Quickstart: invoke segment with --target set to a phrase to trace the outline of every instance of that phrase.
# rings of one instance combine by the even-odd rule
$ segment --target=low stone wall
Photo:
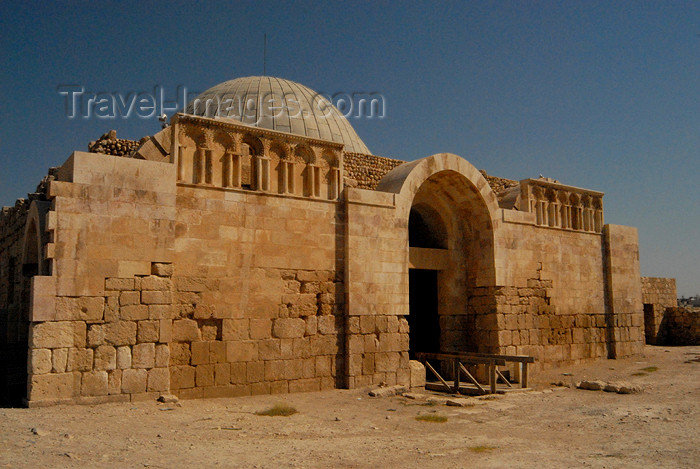
[[[496,340],[491,342],[497,345],[499,353],[511,355],[527,355],[537,357],[536,369],[564,363],[576,363],[592,359],[609,357],[613,354],[620,356],[627,356],[638,353],[639,338],[641,334],[641,315],[627,314],[608,314],[604,311],[589,313],[584,312],[563,314],[557,307],[551,304],[550,292],[553,286],[551,280],[530,279],[526,288],[518,288],[510,287],[500,288],[495,292],[498,314],[489,320],[488,316],[481,319],[481,327],[491,330],[491,334],[496,334]]]
[[[529,279],[527,287],[484,287],[472,289],[469,296],[467,314],[455,315],[441,315],[441,351],[448,353],[471,352],[534,356],[537,360],[535,369],[566,363],[577,363],[598,358],[606,358],[610,355],[629,356],[639,352],[641,332],[641,314],[608,314],[604,311],[593,313],[584,312],[563,314],[552,302],[551,295],[553,284],[551,280]]]
[[[642,299],[644,306],[645,328],[645,339],[647,344],[656,344],[661,342],[659,336],[666,309],[670,307],[677,307],[676,283],[674,278],[670,278],[641,277],[642,289]]]
[[[484,177],[487,181],[493,190],[500,199],[504,192],[511,188],[519,185],[519,181],[499,177],[490,175],[484,170],[480,170],[480,172]]]
[[[99,153],[108,155],[130,157],[132,156],[139,146],[139,142],[126,139],[117,139],[117,133],[114,129],[102,135],[97,141],[91,141],[88,145],[88,151],[94,153]]]
[[[662,322],[661,323],[657,341],[661,345],[677,345],[681,346],[692,345],[700,345],[700,309],[693,310],[680,307],[670,307],[665,310]]]

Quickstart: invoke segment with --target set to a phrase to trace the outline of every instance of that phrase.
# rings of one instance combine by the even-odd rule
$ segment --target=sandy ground
[[[700,347],[647,347],[643,359],[601,361],[592,365],[556,369],[534,375],[535,391],[510,394],[487,400],[469,398],[475,405],[468,407],[448,407],[400,397],[369,398],[366,390],[345,390],[277,396],[182,401],[176,405],[151,402],[24,409],[0,409],[0,467],[147,467],[168,468],[185,466],[251,468],[340,468],[595,467],[599,468],[634,467],[700,468]],[[582,379],[623,380],[645,386],[644,393],[629,395],[551,387],[550,382],[572,382]],[[291,417],[262,417],[254,413],[283,402],[300,411]],[[424,414],[444,415],[449,419],[443,423],[419,421],[414,417]],[[659,369],[640,376],[631,376],[652,365]]]

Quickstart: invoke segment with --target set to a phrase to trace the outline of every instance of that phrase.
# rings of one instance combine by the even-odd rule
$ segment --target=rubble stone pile
[[[344,160],[344,165],[346,180],[346,184],[352,187],[375,190],[380,180],[390,171],[401,164],[406,163],[403,161],[379,156],[354,153],[345,153]]]
[[[96,141],[91,141],[88,146],[88,151],[94,153],[99,153],[109,155],[130,157],[138,148],[140,143],[138,141],[123,139],[118,139],[116,130],[111,130],[104,134]]]
[[[480,170],[480,172],[484,177],[487,181],[496,195],[500,197],[503,192],[510,188],[518,185],[520,183],[517,181],[498,177],[489,175],[485,170]]]

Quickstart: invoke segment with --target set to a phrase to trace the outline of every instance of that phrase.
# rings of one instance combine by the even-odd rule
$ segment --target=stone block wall
[[[675,278],[668,278],[641,277],[644,310],[645,330],[646,343],[660,345],[700,345],[700,311],[678,307]]]
[[[332,389],[338,386],[338,367],[342,376],[342,360],[344,325],[340,304],[336,304],[336,292],[341,290],[335,272],[279,269],[254,269],[252,274],[260,288],[265,288],[265,283],[282,285],[282,291],[266,314],[252,314],[244,311],[240,314],[225,314],[206,303],[207,287],[221,283],[204,278],[188,277],[175,277],[175,318],[172,325],[170,372],[172,392],[186,398],[279,393]]]
[[[136,275],[150,275],[152,262],[172,262],[176,206],[175,181],[175,168],[170,164],[79,152],[75,152],[58,171],[57,180],[51,182],[47,193],[53,205],[48,215],[47,228],[53,238],[46,248],[46,257],[53,261],[56,296],[104,296],[106,278],[130,278]],[[53,319],[48,312],[40,320]]]
[[[160,321],[168,319],[163,310],[169,293],[163,285],[171,281],[157,265],[171,265],[175,194],[173,165],[103,155],[75,152],[56,173],[56,179],[48,183],[47,196],[51,202],[51,209],[45,216],[49,241],[44,250],[45,257],[52,265],[51,274],[32,277],[29,369],[27,398],[30,405],[64,402],[98,402],[134,399],[167,390],[169,380],[167,351],[168,347],[161,337]]]
[[[677,299],[675,278],[667,278],[641,277],[642,291],[642,299],[644,307],[645,333],[646,344],[655,344],[659,343],[659,332],[663,321],[666,308],[678,306]]]
[[[637,228],[609,224],[604,226],[603,232],[604,240],[604,268],[606,307],[605,312],[609,335],[608,340],[610,345],[608,358],[618,358],[637,355],[642,353],[644,345],[644,317],[641,292],[641,277],[639,273],[639,253]]]
[[[581,232],[537,225],[531,213],[501,210],[485,178],[463,160],[446,154],[400,168],[401,175],[418,166],[425,175],[408,180],[409,191],[382,192],[347,187],[340,200],[177,180],[177,165],[77,152],[65,163],[47,189],[52,205],[45,224],[50,236],[44,252],[53,265],[52,274],[32,277],[30,314],[29,404],[138,400],[169,391],[184,398],[280,393],[385,384],[410,384],[409,341],[409,275],[408,218],[414,198],[453,213],[445,219],[455,238],[446,253],[464,253],[465,261],[432,268],[470,273],[438,281],[441,350],[534,355],[542,366],[608,356],[627,356],[638,352],[642,323],[636,230],[607,225],[603,233]],[[431,200],[420,188],[429,177],[426,192],[441,195]]]
[[[28,399],[30,403],[44,403],[71,402],[90,403],[154,398],[170,389],[170,344],[173,328],[174,308],[172,304],[172,264],[153,263],[153,275],[105,279],[104,297],[56,297],[55,321],[33,322],[30,332],[30,374]]]
[[[183,397],[198,397],[308,391],[341,387],[344,382],[345,321],[342,260],[344,222],[339,202],[233,189],[225,190],[179,183],[175,249],[174,303],[179,314],[175,324],[189,325],[190,335],[173,334],[171,361],[171,391]],[[196,334],[192,321],[214,325],[218,334],[206,337]]]
[[[682,346],[691,345],[700,345],[700,310],[696,309],[693,310],[680,307],[668,307],[665,310],[662,322],[657,337],[657,343],[661,345],[678,345]]]
[[[408,312],[408,259],[407,220],[396,220],[393,194],[347,188],[346,195],[347,234],[345,244],[345,290],[347,305],[347,386],[353,388],[382,383],[408,385],[410,381],[408,349],[408,323],[404,317]]]
[[[577,232],[538,226],[524,213],[518,217],[506,218],[496,241],[506,262],[502,262],[499,281],[507,286],[474,290],[468,301],[469,313],[464,317],[441,318],[444,324],[452,329],[465,347],[479,352],[529,355],[537,358],[536,367],[578,362],[599,358],[630,356],[641,352],[643,319],[638,278],[638,249],[635,230],[608,224],[604,234]]]
[[[575,363],[591,359],[607,357],[609,348],[608,327],[604,310],[596,314],[584,312],[572,313],[556,306],[552,301],[553,280],[529,279],[527,287],[485,287],[473,289],[468,301],[469,313],[465,315],[444,315],[440,317],[444,352],[471,352],[534,356],[537,360],[534,370],[561,363]],[[618,341],[629,341],[629,328],[632,324],[619,324],[614,332]]]
[[[674,278],[641,277],[642,293],[642,298],[643,304],[658,304],[667,307],[675,307],[679,304],[677,303],[676,282]]]
[[[496,290],[491,304],[482,314],[482,321],[489,326],[489,349],[495,353],[531,355],[537,358],[535,368],[607,357],[608,349],[605,295],[605,269],[602,255],[604,242],[600,234],[578,232],[538,226],[530,213],[522,213],[519,218],[506,219],[497,241],[507,262],[502,262],[501,282],[507,286]]]

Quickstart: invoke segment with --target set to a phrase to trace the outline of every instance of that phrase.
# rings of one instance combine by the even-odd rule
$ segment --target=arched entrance
[[[487,351],[493,339],[489,332],[476,329],[477,317],[483,310],[473,307],[472,298],[483,297],[483,289],[494,286],[496,277],[494,228],[498,211],[497,199],[484,178],[475,168],[463,159],[451,154],[440,154],[400,166],[385,176],[378,189],[398,193],[397,210],[407,218],[409,253],[408,277],[409,289],[409,357],[418,352],[435,352],[446,353]]]

